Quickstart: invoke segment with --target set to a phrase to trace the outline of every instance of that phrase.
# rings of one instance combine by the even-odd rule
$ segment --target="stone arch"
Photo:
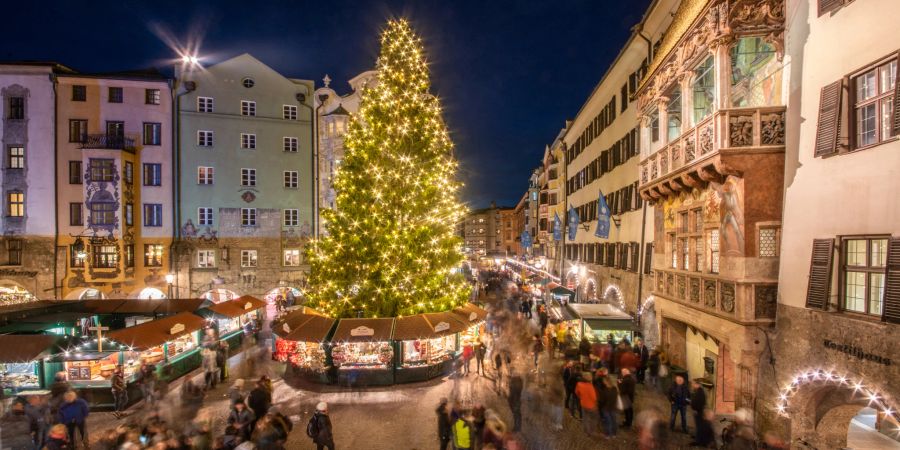
[[[602,303],[607,303],[619,308],[623,311],[626,311],[623,295],[620,288],[616,285],[610,283],[605,290],[602,299]]]
[[[651,294],[642,302],[638,310],[638,318],[643,338],[646,346],[652,349],[660,344],[659,333],[659,324],[655,307],[655,297]]]
[[[267,317],[276,317],[276,300],[278,296],[282,296],[285,298],[287,307],[299,305],[305,302],[305,295],[304,291],[294,286],[279,286],[267,291],[267,292],[264,298],[267,304],[266,309]]]
[[[167,297],[166,293],[160,289],[153,287],[146,287],[137,292],[137,294],[132,298],[141,299],[146,299],[150,300],[155,299],[166,299]]]
[[[9,280],[0,280],[0,306],[2,306],[29,303],[39,300],[34,294],[19,283]]]
[[[588,278],[586,281],[584,291],[584,302],[589,303],[593,303],[598,301],[597,294],[597,282],[592,278]]]
[[[213,303],[219,303],[239,298],[240,296],[239,294],[233,291],[227,289],[221,288],[217,288],[206,291],[201,297],[202,298],[209,301]]]
[[[76,289],[65,296],[65,300],[100,299],[106,299],[107,297],[103,292],[95,288],[86,287],[84,288]]]

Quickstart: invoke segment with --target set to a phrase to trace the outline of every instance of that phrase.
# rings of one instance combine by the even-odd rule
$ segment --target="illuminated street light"
[[[198,57],[194,55],[183,55],[182,58],[182,62],[185,64],[196,65],[200,62],[199,61]]]

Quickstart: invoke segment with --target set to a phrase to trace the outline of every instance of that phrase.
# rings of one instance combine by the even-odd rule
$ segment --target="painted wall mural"
[[[87,227],[95,233],[105,231],[108,236],[113,236],[119,225],[120,195],[118,185],[121,178],[114,159],[99,159],[91,158],[84,173],[85,189],[85,206],[88,212]]]
[[[743,179],[729,175],[723,184],[709,183],[710,199],[715,202],[719,217],[720,225],[720,232],[722,247],[721,252],[726,256],[744,256],[745,252],[744,218],[743,209]]]

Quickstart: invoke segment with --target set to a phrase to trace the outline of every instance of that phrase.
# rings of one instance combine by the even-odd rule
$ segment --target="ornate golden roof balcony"
[[[744,164],[732,164],[732,160],[756,153],[783,153],[785,149],[785,106],[767,106],[766,107],[725,109],[717,111],[677,138],[641,161],[640,166],[640,193],[643,199],[652,202],[697,187],[703,187],[709,182],[722,182],[727,175],[742,176],[741,171],[735,168]]]

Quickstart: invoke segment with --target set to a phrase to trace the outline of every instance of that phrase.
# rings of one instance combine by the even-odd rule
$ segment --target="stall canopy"
[[[155,320],[131,327],[110,332],[107,336],[110,340],[132,347],[139,350],[143,350],[158,346],[182,336],[202,329],[205,323],[204,319],[194,314],[187,312],[183,312],[175,315]]]
[[[280,338],[291,341],[304,342],[322,342],[326,339],[336,320],[327,317],[299,312],[295,312],[289,314],[272,325],[273,332]]]
[[[556,288],[562,286],[559,284],[551,281],[546,284],[546,288],[552,290]]]
[[[562,286],[558,286],[551,288],[551,293],[558,296],[574,296],[575,292],[569,289]]]
[[[393,339],[399,341],[434,338],[450,335],[464,331],[469,325],[461,321],[457,315],[446,312],[441,313],[431,313],[397,318],[394,327]]]
[[[162,316],[176,314],[182,312],[192,312],[199,309],[204,300],[200,299],[128,299],[124,300],[86,300],[76,303],[73,309],[94,314],[110,314],[156,316]]]
[[[593,329],[622,330],[635,330],[632,316],[625,312],[609,304],[570,304],[565,307],[575,316],[582,319]]]
[[[235,318],[240,316],[257,310],[265,307],[267,303],[251,296],[244,296],[239,298],[211,305],[198,311],[201,316],[208,317],[212,315],[227,318]]]
[[[468,323],[461,321],[458,316],[450,312],[441,312],[437,313],[433,313],[421,314],[429,323],[435,331],[435,335],[441,336],[463,332],[469,326]],[[486,318],[486,310],[484,316]]]
[[[471,303],[466,303],[466,304],[451,311],[451,312],[456,318],[464,323],[467,327],[478,324],[485,320],[487,315],[487,311]]]
[[[332,338],[332,342],[347,342],[351,343],[389,341],[392,337],[394,318],[363,318],[361,319],[342,319],[340,320]]]
[[[127,300],[85,300],[78,305],[78,309],[95,314],[112,314],[116,309],[124,304]]]
[[[45,335],[2,335],[0,338],[0,362],[9,363],[21,363],[33,361],[41,358],[52,353],[56,350],[57,343],[61,341],[61,336]]]

